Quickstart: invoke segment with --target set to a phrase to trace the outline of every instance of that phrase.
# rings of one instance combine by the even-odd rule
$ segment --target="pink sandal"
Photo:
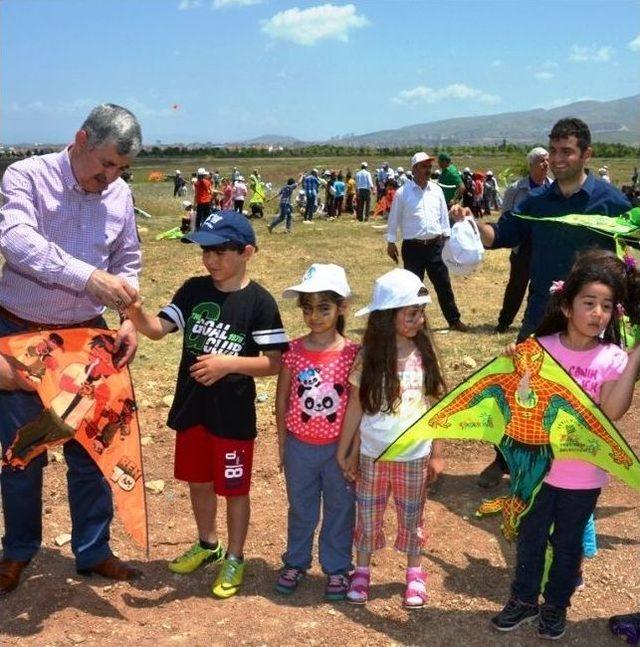
[[[405,592],[403,604],[404,608],[412,609],[423,608],[427,601],[426,582],[426,574],[419,568],[412,568],[407,570],[407,586]]]
[[[356,569],[356,570],[352,577],[346,596],[346,601],[352,604],[363,605],[369,600],[370,574],[369,569],[364,570]]]

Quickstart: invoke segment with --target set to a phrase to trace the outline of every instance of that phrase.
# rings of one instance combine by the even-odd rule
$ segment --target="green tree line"
[[[212,156],[218,158],[261,158],[265,157],[284,158],[313,157],[390,156],[411,156],[421,144],[399,147],[379,147],[367,146],[351,147],[326,144],[311,144],[301,146],[270,151],[268,147],[202,147],[198,148],[175,146],[160,147],[160,146],[147,147],[141,151],[139,157],[168,158]],[[492,155],[503,155],[504,153],[525,154],[532,148],[531,144],[517,144],[504,141],[498,145],[470,145],[443,147],[427,147],[435,152],[446,151],[453,154]],[[593,142],[593,155],[600,158],[629,158],[640,157],[640,147],[617,143],[607,143]],[[546,141],[539,144],[545,146]]]

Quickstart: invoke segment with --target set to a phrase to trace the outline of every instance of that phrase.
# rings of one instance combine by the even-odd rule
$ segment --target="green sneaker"
[[[212,587],[212,594],[216,597],[223,599],[231,597],[237,593],[243,581],[245,566],[245,561],[240,562],[233,559],[226,558],[223,563],[222,567]]]
[[[187,574],[191,573],[200,567],[207,564],[220,562],[224,558],[225,550],[219,542],[216,549],[206,549],[201,547],[198,540],[184,553],[169,563],[168,567],[172,572],[180,574]]]

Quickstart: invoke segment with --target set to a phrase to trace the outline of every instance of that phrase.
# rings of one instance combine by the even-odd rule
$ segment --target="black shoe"
[[[503,324],[498,324],[494,329],[494,333],[498,334],[502,334],[507,332],[509,328],[509,325]]]
[[[455,331],[461,332],[464,333],[469,332],[469,327],[460,320],[454,322],[449,325],[449,329]]]
[[[545,603],[540,608],[538,627],[538,635],[542,638],[553,640],[559,639],[564,635],[566,627],[566,609]]]
[[[483,469],[478,478],[477,482],[478,486],[487,489],[496,487],[501,481],[505,473],[501,464],[496,459],[489,465]]]
[[[500,613],[491,619],[491,623],[496,630],[506,632],[512,631],[524,623],[533,621],[539,617],[539,609],[537,604],[527,604],[512,596]]]

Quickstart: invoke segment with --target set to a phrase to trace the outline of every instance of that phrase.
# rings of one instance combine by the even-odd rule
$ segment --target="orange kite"
[[[36,419],[20,428],[14,442],[4,454],[3,463],[14,468],[24,468],[36,456],[73,438],[83,446],[105,476],[112,489],[117,511],[127,532],[148,552],[148,532],[139,427],[133,390],[128,367],[116,368],[118,358],[114,350],[115,331],[87,328],[73,328],[60,330],[23,333],[0,338],[0,352],[35,384],[44,409]]]

